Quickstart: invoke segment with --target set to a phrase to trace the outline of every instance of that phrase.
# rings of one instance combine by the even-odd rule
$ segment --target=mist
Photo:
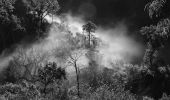
[[[92,34],[100,39],[101,39],[102,43],[97,49],[99,51],[99,55],[101,56],[100,60],[101,62],[100,63],[104,66],[111,67],[110,63],[116,61],[124,61],[127,63],[131,63],[136,58],[140,58],[142,54],[143,47],[141,43],[136,42],[134,38],[129,36],[128,35],[129,31],[128,30],[128,26],[122,21],[116,24],[115,27],[107,26],[98,26],[96,32]],[[37,52],[37,53],[33,54],[36,56],[36,54],[39,53],[48,55],[49,56],[45,59],[48,61],[54,61],[59,62],[61,66],[63,64],[60,59],[56,59],[55,55],[53,51],[57,48],[63,48],[64,45],[67,45],[66,41],[65,34],[68,34],[68,31],[72,31],[70,32],[74,34],[72,35],[76,35],[76,33],[80,33],[85,35],[86,33],[83,32],[82,27],[85,23],[86,25],[86,21],[81,15],[79,16],[74,16],[70,13],[66,13],[59,16],[47,16],[46,18],[48,22],[52,24],[47,37],[44,39],[34,43],[35,44],[31,44],[31,46],[27,47],[25,52],[27,52],[33,49]],[[0,64],[2,69],[5,65],[6,67],[14,54],[15,55],[17,51],[14,51],[12,54],[7,57],[1,57]],[[79,62],[80,67],[81,66],[88,66],[88,61],[86,57],[84,55]],[[64,29],[58,28],[60,27],[56,25],[59,25],[62,24]],[[24,48],[24,45],[23,47],[21,43],[17,48]],[[71,67],[68,67],[69,72],[70,71],[74,69]]]
[[[123,61],[127,63],[131,63],[136,61],[133,61],[137,58],[142,58],[143,52],[143,45],[139,42],[137,42],[135,38],[128,35],[130,31],[128,29],[128,23],[127,25],[124,21],[120,21],[118,24],[113,26],[115,27],[109,26],[101,26],[103,25],[98,26],[96,32],[92,34],[100,39],[101,39],[102,43],[97,49],[98,50],[101,57],[103,57],[99,59],[103,62],[100,63],[104,66],[110,67],[111,66],[110,63],[116,61]],[[70,31],[75,35],[76,33],[80,33],[86,35],[86,34],[87,33],[83,32],[82,27],[87,21],[82,15],[76,16],[71,14],[71,13],[67,13],[60,16],[61,17],[56,16],[52,18],[53,17],[47,16],[46,18],[50,23],[55,22],[61,24],[65,24]],[[56,34],[58,34],[57,30],[53,35],[53,33],[49,33],[49,37],[60,37]],[[62,33],[60,32],[59,34],[61,35]],[[53,39],[49,40],[52,41],[53,41]],[[54,45],[56,44],[52,44],[50,45]],[[81,62],[83,62],[82,60]],[[85,57],[84,58],[85,60]]]

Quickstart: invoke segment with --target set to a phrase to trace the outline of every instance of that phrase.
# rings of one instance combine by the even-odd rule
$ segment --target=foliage
[[[136,68],[139,69],[143,68],[141,69],[143,70],[134,71],[135,73],[134,75],[132,74],[132,78],[128,81],[128,85],[131,86],[131,91],[139,95],[145,95],[150,96],[157,99],[161,97],[162,93],[169,93],[169,86],[166,84],[169,84],[169,78],[170,73],[169,69],[169,65],[166,65],[162,58],[161,58],[159,54],[161,49],[163,49],[165,45],[165,44],[169,38],[170,21],[169,18],[165,18],[158,21],[159,22],[155,25],[153,25],[142,27],[140,31],[141,33],[144,37],[146,41],[146,49],[143,60],[143,64],[140,66],[142,68]],[[162,9],[166,3],[166,0],[150,0],[152,1],[148,3],[145,8],[148,12],[151,19],[155,16],[159,19],[158,17],[160,14]],[[129,75],[127,76],[131,76],[131,75]]]
[[[37,70],[40,68],[40,64],[43,62],[45,62],[48,57],[48,53],[43,54],[43,53],[38,52],[38,50],[32,48],[28,50],[24,49],[20,49],[16,50],[16,52],[11,59],[9,63],[9,64],[5,70],[4,68],[5,80],[7,82],[16,82],[23,79],[26,80],[31,81],[35,81],[33,80],[35,75],[37,74]]]
[[[14,81],[16,83],[6,83],[0,87],[1,91],[0,90],[1,97],[4,97],[5,99],[16,100],[14,99],[28,100],[33,99],[31,100],[51,99],[49,100],[56,98],[62,98],[60,99],[65,98],[65,96],[64,92],[68,92],[66,91],[68,90],[61,86],[59,85],[62,85],[62,79],[66,79],[66,74],[65,70],[59,67],[57,67],[55,63],[48,63],[50,64],[45,64],[47,65],[38,70],[38,76],[34,77],[37,80],[35,81],[29,81],[29,82],[23,79],[22,80]],[[15,74],[16,73],[15,70],[13,70]],[[45,98],[44,96],[45,93]],[[50,96],[51,95],[53,96]]]
[[[45,66],[38,70],[38,80],[43,86],[43,93],[45,93],[46,95],[47,91],[46,90],[49,85],[54,83],[63,79],[66,79],[66,74],[65,70],[60,67],[58,69],[56,63],[53,62],[53,63],[46,64]]]
[[[91,68],[88,67],[80,70],[80,83],[81,81],[80,89],[82,100],[86,99],[91,100],[122,100],[126,99],[133,100],[139,100],[143,98],[143,100],[153,100],[148,98],[150,97],[145,97],[139,96],[132,94],[129,90],[133,89],[132,88],[128,88],[128,86],[133,86],[134,83],[138,82],[141,80],[143,80],[141,75],[145,76],[146,75],[150,73],[148,72],[147,71],[147,67],[141,67],[137,65],[132,65],[123,63],[121,64],[115,64],[113,69],[105,68],[103,68],[99,70],[99,66],[96,71],[95,69],[92,73]],[[69,89],[69,94],[73,100],[77,100],[75,96],[76,96],[75,94],[77,93],[76,89],[73,84],[73,86]],[[133,79],[137,79],[138,77],[138,81]],[[133,84],[130,84],[131,81]]]
[[[35,85],[25,81],[22,82],[18,84],[11,84],[13,83],[6,84],[0,87],[1,88],[0,91],[1,97],[5,97],[7,99],[13,100],[18,99],[22,99],[20,100],[24,99],[27,100],[39,98],[40,94]]]
[[[146,3],[145,9],[148,11],[150,18],[152,18],[155,14],[157,18],[160,14],[162,9],[166,2],[166,0],[151,0],[151,3],[150,1],[147,5]]]
[[[140,32],[142,32],[140,33],[146,37],[146,41],[150,43],[151,46],[153,46],[153,48],[159,48],[163,46],[164,46],[165,43],[169,36],[170,22],[170,21],[167,17],[167,19],[164,19],[157,23],[157,25],[150,25],[149,27],[147,26],[143,27]]]
[[[49,24],[45,19],[46,15],[54,14],[58,14],[56,12],[58,11],[59,7],[57,0],[0,0],[0,34],[0,44],[2,45],[0,49],[0,53],[4,48],[8,48],[10,47],[16,43],[18,43],[23,40],[26,42],[28,42],[24,40],[29,40],[29,42],[32,42],[36,40],[37,38],[35,38],[38,34],[38,39],[39,38],[45,35],[43,34],[47,31]]]
[[[92,38],[91,40],[91,34],[94,33],[95,33],[95,32],[97,28],[97,27],[93,22],[89,21],[88,20],[87,24],[83,25],[82,28],[83,26],[83,31],[87,32],[88,34],[89,45],[87,46],[91,47],[91,42]]]
[[[17,38],[18,36],[22,36],[22,31],[23,33],[25,29],[23,25],[22,24],[21,19],[15,14],[15,10],[14,3],[15,5],[15,0],[0,0],[0,26],[1,26],[0,30],[1,34],[0,35],[2,48],[0,49],[7,47],[6,43],[7,44],[11,44],[13,41],[14,43],[18,40]]]
[[[96,32],[97,26],[90,21],[82,26],[84,32],[88,34],[87,36],[78,32],[74,35],[69,31],[67,26],[61,25],[56,26],[63,37],[59,44],[61,44],[54,50],[54,56],[61,59],[53,59],[57,62],[63,61],[59,66],[56,62],[49,63],[45,63],[48,58],[48,54],[40,54],[32,50],[20,50],[13,55],[7,69],[4,72],[6,77],[4,81],[0,86],[0,96],[5,99],[10,100],[55,100],[53,99],[62,100],[132,100],[154,100],[148,96],[158,99],[162,96],[161,100],[169,100],[170,86],[169,87],[170,79],[170,66],[165,64],[159,55],[159,51],[164,47],[169,37],[170,22],[169,18],[159,20],[158,24],[142,27],[140,31],[143,36],[144,36],[147,43],[147,48],[144,57],[144,62],[140,65],[134,65],[122,63],[118,64],[111,63],[113,68],[105,68],[108,66],[103,66],[98,63],[99,53],[96,48],[100,44],[101,40],[91,34]],[[36,36],[40,37],[47,29],[48,23],[45,18],[47,15],[51,16],[58,13],[59,7],[57,0],[0,0],[0,44],[4,48],[8,47],[7,44],[20,42],[24,38],[28,36]],[[167,1],[165,0],[152,0],[144,7],[148,12],[152,20],[155,15],[158,19],[161,14],[162,9]],[[74,66],[76,73],[76,75],[72,77],[77,79],[71,85],[66,79],[66,71],[63,67],[69,67]],[[88,62],[88,67],[80,69],[79,59],[83,56]]]
[[[158,25],[150,25],[149,27],[147,26],[143,27],[140,32],[141,32],[141,33],[146,39],[147,44],[147,48],[144,56],[144,63],[147,65],[145,66],[149,66],[151,71],[155,71],[155,67],[159,67],[166,66],[163,62],[161,58],[159,58],[159,50],[163,48],[169,37],[170,23],[170,22],[169,18],[166,18],[161,20],[156,24]],[[148,8],[149,14],[150,15],[152,16],[154,13],[155,11],[157,14],[158,10],[159,10],[163,7],[166,2],[166,0],[153,0],[153,1],[147,4],[146,6],[150,8]]]
[[[58,9],[59,11],[59,5],[57,0],[28,0],[31,11],[30,12],[37,18],[38,24],[38,28],[37,26],[38,30],[38,34],[39,33],[41,32],[41,28],[43,28],[42,26],[44,22],[45,18],[47,15],[51,15],[55,14],[56,16]]]
[[[147,47],[144,58],[144,62],[148,64],[152,65],[154,57],[155,58],[157,59],[158,57],[158,51],[162,48],[163,48],[166,42],[169,37],[170,21],[169,19],[163,19],[165,20],[161,20],[160,23],[159,21],[157,25],[150,25],[148,28],[147,26],[142,28],[141,31],[142,35],[145,36],[147,43]]]
[[[125,68],[124,70],[118,69],[111,69],[105,68],[101,70],[96,70],[97,75],[94,77],[97,77],[97,80],[94,80],[98,82],[97,86],[93,85],[90,85],[95,81],[91,82],[93,81],[89,81],[94,78],[93,73],[89,73],[88,74],[89,70],[84,70],[80,75],[81,82],[80,89],[81,95],[81,100],[126,100],[138,100],[138,98],[145,100],[153,100],[148,97],[140,97],[131,93],[127,90],[125,88],[125,84],[127,84],[127,82],[132,76],[136,76],[138,75],[134,73],[140,73],[143,68],[138,67],[140,66],[126,65],[126,66],[122,64],[123,65],[119,65],[119,67],[121,66]],[[49,85],[47,90],[49,90],[51,86],[54,92],[52,93],[47,94],[44,98],[43,93],[40,88],[37,88],[42,86],[42,84],[37,84],[36,87],[37,89],[35,90],[40,94],[37,94],[37,99],[39,100],[43,99],[52,100],[57,98],[59,100],[79,100],[80,98],[78,98],[76,94],[77,94],[76,88],[73,88],[74,86],[73,87],[69,88],[68,85],[70,83],[65,83],[63,84],[57,88],[56,89],[55,85]],[[32,86],[30,85],[33,83],[29,83],[25,81],[20,83],[18,84],[20,85],[15,84],[12,85],[17,86],[17,90],[21,85],[22,88],[19,88],[19,92],[20,90],[21,89],[27,89],[23,92],[25,93],[25,95],[21,94],[17,92],[18,93],[14,94],[15,92],[11,95],[5,98],[21,98],[20,96],[22,95],[22,99],[24,98],[27,100],[26,98],[28,98],[29,99],[33,97],[27,96],[29,93],[34,93],[33,91],[28,88]],[[50,65],[46,64],[50,67],[54,64],[50,63],[52,64]],[[51,73],[52,71],[48,72]],[[52,70],[53,69],[49,68],[50,69]],[[36,98],[32,99],[34,100]],[[89,77],[88,79],[86,78]]]
[[[82,26],[84,31],[89,32],[87,33],[91,32],[89,33],[94,32],[95,32],[95,31],[97,27],[93,22],[89,21],[88,20],[87,24],[86,24]]]
[[[40,70],[39,68],[38,75],[39,81],[44,84],[51,83],[55,82],[56,80],[64,78],[65,79],[66,78],[66,74],[65,70],[60,67],[58,69],[57,66],[55,62],[47,64],[46,63],[45,67],[41,68]]]
[[[110,90],[108,86],[103,86],[99,87],[96,91],[97,92],[92,93],[90,92],[89,94],[85,94],[88,95],[84,98],[82,99],[84,100],[88,100],[86,99],[91,100],[126,100],[124,99],[129,100],[136,100],[134,95],[133,95],[130,93],[123,90],[122,90],[121,86],[120,89],[118,86],[116,89]]]

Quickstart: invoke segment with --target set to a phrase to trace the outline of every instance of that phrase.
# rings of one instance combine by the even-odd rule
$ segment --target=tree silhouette
[[[0,43],[1,47],[0,48],[0,53],[4,48],[8,48],[10,47],[14,44],[18,43],[23,40],[23,41],[28,42],[34,42],[37,38],[44,36],[45,31],[46,32],[49,25],[45,18],[48,15],[52,15],[57,14],[57,12],[59,9],[59,5],[57,1],[58,0],[0,0]]]
[[[74,66],[76,73],[77,87],[77,94],[80,98],[80,82],[79,78],[80,72],[79,68],[80,66],[79,67],[78,62],[80,59],[85,53],[85,51],[80,49],[81,50],[78,50],[72,51],[70,55],[69,55],[67,60],[69,64],[72,64],[70,65]]]
[[[93,22],[89,21],[88,20],[87,24],[83,25],[82,28],[83,26],[83,31],[86,31],[88,33],[89,47],[91,47],[91,34],[94,33],[95,33],[97,27]]]
[[[158,54],[157,56],[156,52],[157,54],[159,50],[164,47],[165,44],[169,36],[170,22],[170,20],[169,19],[166,19],[159,21],[157,25],[150,25],[148,28],[147,26],[142,28],[141,30],[142,36],[143,34],[146,38],[147,44],[147,48],[144,59],[144,62],[151,66],[152,66],[153,60],[153,58],[157,58]]]
[[[20,37],[23,32],[24,34],[24,30],[25,30],[23,26],[22,24],[21,26],[21,21],[18,16],[14,13],[15,11],[15,6],[14,8],[15,1],[13,0],[0,0],[0,28],[1,26],[0,30],[0,34],[1,42],[0,42],[2,46],[1,48],[4,48],[8,46],[8,44],[14,43],[19,39],[17,39],[19,35]]]
[[[30,6],[31,12],[32,13],[36,16],[37,16],[37,17],[39,21],[38,24],[39,22],[39,33],[42,26],[44,19],[47,15],[50,15],[57,14],[57,12],[59,9],[59,5],[57,0],[30,0],[30,3],[29,3],[31,7]]]
[[[167,92],[166,93],[170,91],[170,87],[167,84],[169,83],[166,81],[170,79],[169,75],[170,75],[169,65],[166,65],[163,60],[163,59],[160,58],[159,54],[160,50],[164,47],[170,35],[170,31],[169,33],[170,27],[170,19],[168,18],[163,18],[165,19],[160,19],[156,25],[153,25],[142,27],[140,31],[143,36],[144,36],[147,43],[147,46],[144,57],[144,66],[147,66],[147,74],[144,75],[142,81],[143,79],[143,83],[141,85],[145,83],[146,87],[144,88],[149,88],[151,89],[147,90],[147,93],[150,92],[150,96],[157,98],[161,97],[161,96],[163,92]],[[149,15],[149,16],[152,20],[154,16],[155,17],[159,19],[159,16],[161,12],[161,10],[165,4],[166,2],[166,0],[153,0],[147,4],[145,8],[148,11]],[[155,88],[157,88],[156,92],[155,89]],[[165,85],[160,85],[163,84]]]
[[[70,52],[67,56],[66,59],[67,63],[72,66],[74,66],[76,73],[77,87],[77,94],[80,98],[80,81],[79,77],[80,73],[79,69],[80,65],[79,66],[79,61],[84,55],[85,57],[86,50],[84,50],[84,43],[82,39],[84,39],[83,36],[81,36],[78,32],[75,37],[71,36],[69,38],[69,43],[71,47],[69,48]]]
[[[57,65],[54,61],[53,63],[49,63],[45,65],[45,66],[38,70],[38,81],[42,83],[44,86],[43,92],[46,96],[47,92],[47,87],[51,84],[52,84],[58,80],[66,79],[66,74],[65,70],[60,67],[57,67]]]
[[[80,86],[79,73],[80,75],[79,69],[80,65],[79,62],[84,56],[85,58],[85,55],[86,51],[84,47],[85,47],[84,41],[85,37],[85,36],[79,33],[76,34],[76,36],[73,36],[73,34],[69,33],[64,36],[66,37],[65,40],[66,42],[61,46],[63,47],[60,47],[56,48],[56,53],[55,55],[57,59],[58,57],[63,59],[66,67],[71,67],[73,66],[75,70],[76,74],[77,91],[77,94],[80,98]]]

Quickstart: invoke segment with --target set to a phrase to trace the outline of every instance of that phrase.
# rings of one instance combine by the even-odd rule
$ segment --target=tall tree
[[[72,51],[68,57],[67,61],[69,62],[67,63],[72,65],[70,66],[74,66],[76,73],[77,87],[77,94],[80,98],[80,81],[79,77],[80,73],[79,67],[80,67],[78,64],[78,62],[85,53],[85,51],[80,49],[78,50],[76,50]]]
[[[48,15],[53,14],[57,14],[57,12],[59,9],[59,5],[57,0],[32,0],[30,1],[31,11],[33,11],[33,13],[37,15],[40,20],[40,24],[41,24],[44,18]]]
[[[58,14],[57,13],[57,12],[59,9],[59,5],[57,0],[30,0],[30,4],[31,12],[36,15],[39,19],[39,23],[38,21],[39,25],[39,30],[42,26],[42,22],[43,24],[44,18],[48,15]]]
[[[38,34],[38,37],[43,36],[44,34],[47,30],[49,24],[46,20],[45,18],[47,15],[51,15],[56,14],[59,9],[59,5],[57,1],[58,0],[0,0],[0,45],[2,45],[0,48],[0,53],[4,48],[8,48],[15,44],[21,42],[19,41],[24,40],[25,42],[29,42],[27,41],[28,39],[30,44],[30,40],[33,41],[34,41]]]
[[[168,93],[169,90],[170,92],[170,87],[166,84],[169,84],[168,80],[170,79],[170,70],[169,65],[166,65],[163,60],[163,59],[160,58],[159,54],[160,50],[164,47],[170,35],[170,31],[169,33],[170,27],[170,20],[169,18],[160,19],[162,11],[162,9],[166,3],[166,0],[151,0],[146,6],[145,8],[148,12],[150,18],[153,20],[157,21],[158,18],[159,20],[156,25],[153,25],[142,27],[140,33],[145,37],[147,44],[147,46],[144,57],[144,65],[147,66],[148,69],[147,72],[150,72],[144,75],[145,76],[143,81],[147,87],[144,88],[149,88],[146,93],[150,92],[150,96],[152,96],[156,98],[161,97],[162,93],[164,92]],[[155,89],[155,88],[157,88],[156,92]],[[162,85],[163,84],[165,85]]]
[[[15,8],[14,3],[15,5],[15,0],[0,0],[0,28],[1,26],[0,30],[1,34],[0,33],[2,46],[4,48],[8,46],[7,44],[11,44],[11,43],[16,41],[18,40],[17,37],[21,35],[24,30],[24,28],[21,24],[21,20],[19,18],[15,13]]]
[[[67,34],[66,32],[65,39],[62,43],[63,43],[62,47],[58,47],[56,48],[56,52],[55,54],[56,58],[62,58],[62,59],[64,62],[64,64],[61,65],[64,65],[65,64],[66,67],[74,67],[76,75],[77,90],[77,94],[80,98],[80,81],[79,77],[80,71],[79,73],[80,64],[81,63],[79,63],[81,59],[84,59],[86,51],[84,47],[85,47],[84,41],[85,37],[85,36],[79,33],[76,34],[76,36],[73,36],[73,34],[68,32]]]
[[[153,25],[142,27],[140,32],[141,32],[143,36],[145,36],[147,44],[147,47],[144,58],[144,61],[147,65],[152,66],[153,64],[153,62],[154,58],[158,58],[158,53],[161,48],[163,48],[168,39],[170,35],[170,31],[169,33],[170,27],[170,19],[168,18],[163,18],[165,19],[161,19],[156,25]],[[153,17],[157,17],[158,18],[160,14],[162,9],[164,6],[166,2],[166,0],[153,0],[147,4],[145,8],[148,11],[149,15],[150,18],[153,19]]]
[[[77,89],[77,94],[80,98],[80,77],[79,79],[80,72],[79,68],[80,66],[79,61],[85,56],[86,50],[84,48],[84,40],[83,42],[84,37],[85,36],[83,36],[79,33],[77,33],[75,37],[73,35],[69,35],[68,40],[70,47],[69,49],[70,51],[67,56],[66,59],[66,60],[68,64],[68,66],[73,66],[75,69],[76,73]]]
[[[91,47],[91,34],[95,32],[97,28],[97,27],[93,22],[89,21],[88,20],[87,24],[83,25],[82,28],[83,26],[83,31],[86,31],[88,33],[89,47]]]

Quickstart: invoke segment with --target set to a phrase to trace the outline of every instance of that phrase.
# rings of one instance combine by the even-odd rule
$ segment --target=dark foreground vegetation
[[[101,58],[97,48],[102,45],[102,41],[93,35],[98,27],[90,21],[82,27],[83,32],[87,33],[87,35],[77,33],[75,37],[67,28],[64,24],[52,23],[54,24],[49,23],[45,18],[48,15],[52,16],[57,14],[59,7],[57,0],[0,0],[0,52],[7,48],[14,48],[15,53],[12,57],[8,65],[1,70],[0,81],[0,100],[155,100],[170,100],[170,76],[170,66],[165,63],[164,62],[159,55],[159,51],[163,49],[169,37],[170,21],[168,16],[161,17],[163,9],[166,4],[167,0],[152,0],[147,4],[144,11],[148,12],[151,19],[157,21],[153,25],[142,27],[140,31],[144,38],[146,43],[146,49],[143,61],[137,65],[128,64],[123,61],[111,62],[112,68],[107,68],[107,66],[100,65],[98,58]],[[55,48],[52,53],[57,60],[62,60],[62,64],[58,64],[57,62],[48,62],[48,54],[44,54],[32,49],[28,51],[23,48],[16,49],[13,45],[23,42],[24,43],[37,41],[49,34],[45,34],[53,24],[60,31],[57,32],[65,32],[64,37],[63,46],[60,48]],[[87,66],[80,69],[78,62],[82,56],[85,56],[89,61]],[[67,73],[64,66],[73,66],[75,70],[74,72]]]

